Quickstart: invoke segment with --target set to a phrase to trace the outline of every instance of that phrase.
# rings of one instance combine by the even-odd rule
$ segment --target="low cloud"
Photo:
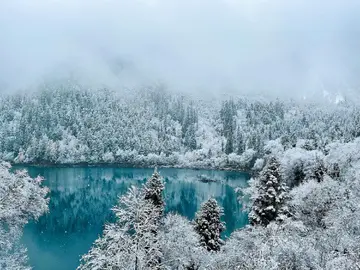
[[[280,96],[307,96],[324,92],[359,92],[360,52],[360,2],[353,0],[314,1],[256,0],[197,0],[147,0],[91,1],[5,0],[0,2],[0,87],[8,89],[24,88],[37,83],[45,76],[66,76],[70,71],[90,83],[95,83],[116,86],[143,84],[159,81],[178,91],[195,92],[202,94],[227,92],[236,94],[259,93]]]

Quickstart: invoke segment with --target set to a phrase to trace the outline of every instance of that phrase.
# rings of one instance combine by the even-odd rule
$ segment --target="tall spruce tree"
[[[159,209],[155,207],[151,201],[144,199],[144,189],[139,189],[132,186],[125,195],[119,198],[118,205],[112,209],[115,213],[117,220],[115,224],[106,224],[103,236],[96,240],[89,252],[82,257],[81,264],[77,269],[81,270],[106,269],[114,269],[125,270],[129,269],[140,270],[161,269],[161,263],[159,259],[162,255],[160,244],[158,240],[159,236],[155,233],[159,228]]]
[[[94,245],[88,253],[82,257],[82,263],[78,268],[79,270],[98,269],[116,269],[123,270],[127,269],[142,270],[158,270],[163,269],[162,262],[162,252],[159,232],[164,211],[164,202],[162,194],[164,186],[161,176],[156,169],[153,174],[142,188],[131,187],[125,195],[119,198],[119,203],[113,210],[117,218],[117,223],[106,225],[103,236],[96,240]]]
[[[282,207],[287,194],[287,189],[286,185],[282,183],[281,178],[280,169],[280,165],[275,157],[270,157],[268,160],[266,165],[259,175],[259,179],[258,194],[253,203],[252,208],[249,214],[249,218],[250,224],[255,225],[261,225],[266,226],[272,221],[286,213],[285,212],[285,209]]]
[[[234,135],[236,128],[236,122],[234,121],[234,117],[235,117],[237,113],[236,109],[236,105],[234,101],[230,100],[228,101],[223,102],[220,112],[220,116],[223,127],[222,134],[226,139],[225,151],[226,155],[234,152]]]
[[[233,153],[234,148],[234,144],[233,140],[234,140],[233,128],[231,125],[229,130],[225,147],[225,152],[226,154],[230,154]]]
[[[237,129],[237,153],[238,155],[242,155],[245,150],[244,138],[241,130],[239,126]]]
[[[156,227],[150,232],[154,235],[152,236],[153,242],[147,247],[145,247],[145,253],[148,253],[147,257],[152,257],[155,259],[149,260],[147,266],[151,269],[161,269],[161,260],[162,262],[161,256],[156,256],[156,254],[151,254],[152,252],[153,246],[159,246],[158,239],[158,232],[161,220],[163,216],[164,212],[165,203],[163,197],[163,191],[165,187],[161,176],[155,167],[153,175],[149,178],[144,186],[144,199],[150,202],[159,213],[158,217],[156,220]]]
[[[225,229],[225,225],[221,221],[220,219],[223,213],[222,207],[220,207],[215,199],[212,198],[207,201],[201,205],[201,209],[196,213],[194,230],[199,234],[200,238],[200,243],[209,251],[219,251],[222,243],[220,236],[221,232]]]
[[[156,167],[153,174],[150,178],[149,178],[144,186],[144,195],[146,200],[150,200],[154,205],[156,207],[160,209],[161,213],[163,213],[165,204],[163,197],[163,191],[165,187],[161,176],[158,172]]]

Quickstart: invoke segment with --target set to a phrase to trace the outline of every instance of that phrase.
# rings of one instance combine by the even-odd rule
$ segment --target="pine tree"
[[[252,209],[249,214],[249,218],[250,224],[255,225],[261,225],[266,226],[272,221],[278,218],[280,219],[285,212],[285,208],[283,208],[283,204],[287,194],[287,189],[286,185],[282,183],[280,172],[280,165],[275,157],[270,157],[266,165],[260,174],[259,181],[258,194],[253,203]]]
[[[163,197],[164,184],[162,178],[155,167],[154,174],[150,177],[144,186],[144,195],[146,200],[150,200],[154,205],[156,207],[163,213],[165,204]]]
[[[309,140],[306,140],[303,146],[301,147],[304,149],[308,151],[316,150],[315,149],[313,141]]]
[[[188,128],[185,134],[184,143],[184,145],[188,147],[191,150],[195,150],[197,146],[196,136],[195,132],[195,125],[193,124],[191,124]]]
[[[225,151],[226,155],[234,152],[234,133],[236,128],[236,124],[234,120],[234,118],[237,114],[235,101],[231,100],[223,102],[222,107],[220,111],[220,117],[223,125],[223,129],[222,134],[226,139]]]
[[[324,163],[323,160],[317,157],[316,160],[316,167],[314,169],[314,174],[315,178],[318,182],[322,182],[324,178],[325,174],[327,174],[327,168],[326,168]]]
[[[156,208],[150,200],[146,200],[144,194],[144,189],[138,189],[132,186],[127,193],[121,197],[117,206],[113,208],[117,221],[115,224],[106,224],[103,236],[96,240],[94,245],[88,253],[82,257],[82,263],[78,268],[79,270],[98,269],[115,269],[124,270],[128,269],[141,270],[139,269],[148,270],[161,269],[161,260],[162,254],[159,239],[159,235],[156,233],[159,229],[159,217],[161,214],[158,208]]]
[[[209,251],[219,251],[222,243],[220,236],[221,233],[225,228],[224,224],[222,223],[220,219],[222,215],[222,208],[218,204],[216,200],[211,198],[207,201],[201,205],[201,209],[196,213],[195,222],[195,231],[199,234],[200,238],[200,243]]]
[[[333,163],[335,164],[332,164],[330,169],[329,171],[329,175],[334,178],[335,178],[335,179],[340,177],[340,167],[338,163]]]
[[[233,137],[233,129],[231,125],[229,130],[225,147],[225,153],[228,154],[232,153],[234,148]]]
[[[164,185],[161,177],[156,168],[153,174],[142,188],[131,187],[127,193],[119,199],[118,205],[112,209],[116,215],[117,221],[115,224],[106,224],[103,236],[97,240],[94,245],[88,253],[82,257],[82,263],[78,269],[132,269],[136,270],[145,269],[158,270],[163,268],[162,258],[163,256],[160,239],[160,228],[164,210],[164,200],[162,194],[164,189]]]
[[[244,140],[242,132],[240,129],[240,127],[238,127],[237,132],[237,153],[238,155],[242,155],[245,150]]]
[[[150,261],[147,266],[151,269],[161,269],[161,256],[157,256],[152,254],[152,246],[159,246],[158,239],[158,232],[160,224],[161,219],[164,213],[164,209],[165,203],[163,197],[164,184],[162,178],[158,172],[156,167],[153,174],[144,185],[144,199],[150,202],[157,211],[159,217],[155,218],[156,222],[156,227],[151,231],[153,242],[147,247],[145,247],[145,252],[148,257],[153,257],[154,259]]]

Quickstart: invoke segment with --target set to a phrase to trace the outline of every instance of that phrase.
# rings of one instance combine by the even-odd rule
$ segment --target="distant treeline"
[[[241,99],[207,102],[173,94],[161,88],[146,88],[125,95],[108,89],[93,90],[85,89],[74,84],[44,87],[36,92],[25,94],[16,94],[0,97],[0,158],[17,163],[50,163],[55,164],[74,163],[107,163],[132,164],[140,166],[155,165],[171,166],[246,169],[252,166],[255,159],[264,155],[264,146],[267,141],[280,138],[285,147],[293,147],[299,138],[305,140],[305,146],[309,149],[322,149],[327,143],[337,140],[348,142],[360,135],[360,119],[359,108],[349,104],[332,105],[328,108],[322,105],[303,105],[292,102],[272,101],[261,101]]]

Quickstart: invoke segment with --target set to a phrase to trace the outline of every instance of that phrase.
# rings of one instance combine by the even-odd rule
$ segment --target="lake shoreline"
[[[53,167],[58,168],[71,167],[75,168],[82,167],[87,167],[92,168],[90,167],[98,168],[96,167],[119,168],[140,168],[149,169],[157,167],[158,168],[169,168],[180,169],[203,170],[208,170],[227,171],[231,171],[250,174],[248,175],[252,176],[252,170],[243,168],[219,167],[204,166],[204,167],[189,166],[171,165],[151,165],[147,164],[143,165],[139,164],[121,163],[105,163],[107,162],[101,163],[102,162],[92,163],[85,162],[79,163],[52,163],[48,162],[40,163],[21,163],[9,162],[12,166],[43,167]]]

